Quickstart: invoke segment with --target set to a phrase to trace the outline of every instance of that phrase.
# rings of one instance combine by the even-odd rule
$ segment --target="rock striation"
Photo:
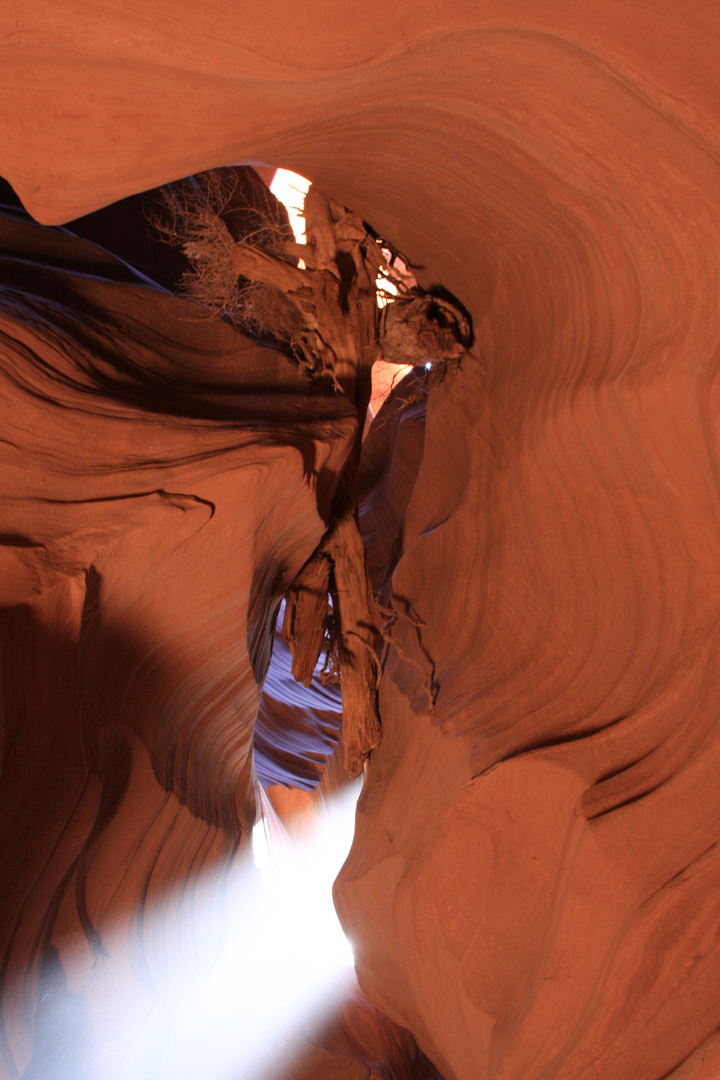
[[[465,305],[474,329],[473,347],[457,369],[428,379],[426,395],[380,413],[358,476],[370,579],[397,616],[384,648],[378,703],[383,735],[366,768],[353,849],[335,886],[336,905],[354,945],[359,982],[370,1005],[411,1035],[445,1080],[709,1080],[720,1075],[717,1002],[720,997],[719,506],[718,418],[720,195],[720,38],[714,5],[563,0],[314,5],[311,16],[288,3],[252,9],[221,3],[10,3],[3,5],[0,169],[36,220],[53,226],[204,168],[254,161],[293,167],[394,242],[424,288],[439,284]],[[25,992],[3,1015],[12,1060],[11,1024],[33,1016],[40,958],[66,933],[92,951],[98,926],[113,907],[127,911],[203,862],[228,860],[253,815],[251,738],[280,601],[322,537],[334,491],[360,422],[351,404],[302,380],[283,356],[200,318],[189,302],[139,283],[127,266],[94,246],[11,215],[2,220],[2,371],[2,649],[5,740],[2,815],[4,973],[25,972]]]

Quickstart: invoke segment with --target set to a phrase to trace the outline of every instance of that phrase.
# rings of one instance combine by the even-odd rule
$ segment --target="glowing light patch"
[[[253,852],[259,871],[246,865],[226,878],[207,879],[186,892],[164,898],[154,911],[143,912],[143,922],[154,924],[138,956],[138,936],[143,937],[142,925],[104,941],[107,951],[90,972],[75,970],[67,955],[42,993],[43,1030],[56,1034],[40,1047],[36,1036],[31,1069],[33,1080],[254,1080],[276,1074],[278,1063],[291,1054],[294,1039],[336,1007],[353,969],[352,952],[338,922],[332,902],[332,884],[351,844],[358,790],[356,786],[324,811],[311,838],[295,847],[261,792],[265,820],[254,828]],[[65,1034],[70,1027],[75,1033],[70,1041]]]
[[[271,184],[270,189],[277,199],[286,206],[291,226],[297,242],[302,244],[306,244],[305,229],[305,222],[302,212],[304,198],[310,186],[310,181],[296,173],[283,169],[277,169]]]

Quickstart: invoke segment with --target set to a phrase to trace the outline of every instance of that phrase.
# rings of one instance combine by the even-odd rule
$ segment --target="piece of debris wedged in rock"
[[[475,331],[473,356],[429,389],[420,464],[411,420],[389,426],[406,445],[389,455],[374,505],[388,504],[389,540],[368,496],[368,568],[386,603],[408,617],[395,621],[378,692],[384,737],[367,764],[353,850],[335,886],[336,904],[354,944],[359,981],[371,1004],[411,1033],[446,1080],[709,1080],[719,1076],[720,885],[720,494],[718,365],[720,361],[720,30],[714,3],[507,0],[299,5],[36,3],[13,1],[2,8],[0,169],[38,220],[55,224],[204,168],[252,160],[295,168],[407,253],[421,287],[440,284],[465,304]],[[132,403],[137,380],[147,401],[174,377],[181,357],[154,376],[164,324],[143,327],[143,308],[84,280],[72,285],[103,392],[94,393],[66,350],[32,353],[24,336],[43,307],[34,301],[13,331],[11,385],[43,418],[29,435],[19,414],[5,413],[7,577],[14,590],[2,640],[10,742],[33,761],[6,790],[3,816],[27,860],[7,856],[16,891],[33,909],[31,866],[44,866],[46,898],[67,872],[103,798],[96,775],[88,783],[70,718],[78,694],[128,735],[98,747],[102,767],[129,778],[102,813],[145,799],[142,821],[158,821],[159,874],[173,874],[231,806],[235,768],[247,749],[229,724],[206,766],[202,722],[184,745],[175,701],[153,736],[153,751],[179,779],[172,811],[150,784],[141,738],[173,664],[188,674],[178,693],[199,710],[235,699],[238,662],[218,624],[233,619],[243,643],[250,599],[282,592],[321,539],[323,524],[303,478],[305,439],[316,456],[341,452],[348,415],[319,416],[286,447],[259,440],[236,416],[226,373],[205,390],[228,418],[225,427],[196,414],[164,420],[152,437]],[[99,306],[142,350],[141,370],[111,386],[97,351],[112,330],[93,314]],[[36,797],[52,826],[41,832],[24,817],[42,755],[53,756],[49,733],[69,749],[66,771]],[[248,593],[254,554],[285,534],[293,562],[259,594]],[[194,635],[147,658],[200,603]],[[34,944],[20,933],[6,963],[22,967]],[[241,657],[247,708],[255,708],[250,656]],[[223,522],[253,506],[246,533],[237,534]],[[224,373],[222,326],[207,361]],[[52,517],[57,485],[72,509]],[[154,477],[160,460],[170,463],[171,483]],[[94,618],[99,629],[90,648],[83,628]],[[86,857],[82,874],[106,872]],[[176,734],[186,751],[166,754]],[[427,712],[428,671],[436,706]]]

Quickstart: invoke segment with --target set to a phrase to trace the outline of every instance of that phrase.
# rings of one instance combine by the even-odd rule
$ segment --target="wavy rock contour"
[[[355,945],[360,983],[371,1002],[412,1034],[446,1079],[707,1080],[718,1075],[718,654],[718,251],[720,247],[720,104],[715,76],[720,49],[714,5],[489,2],[352,7],[231,9],[218,2],[187,4],[75,4],[8,4],[4,6],[1,170],[39,221],[57,223],[199,169],[246,160],[291,166],[354,210],[411,256],[421,285],[439,281],[467,306],[475,329],[474,352],[456,374],[431,386],[419,472],[396,452],[384,481],[394,536],[369,543],[369,564],[400,617],[379,687],[384,739],[368,765],[353,851],[336,886],[337,905]],[[48,325],[42,300],[3,321],[11,389],[39,411],[31,440],[19,420],[5,432],[9,602],[15,604],[3,668],[28,634],[63,638],[35,682],[90,701],[90,716],[137,732],[196,829],[215,829],[252,813],[233,797],[247,749],[225,711],[239,694],[252,712],[258,691],[249,673],[268,661],[268,610],[323,531],[303,463],[338,451],[348,417],[317,415],[284,446],[263,442],[232,411],[233,380],[220,358],[206,393],[225,415],[162,418],[139,449],[135,431],[175,379],[183,358],[158,371],[162,325],[138,331],[138,309],[104,290],[99,306],[133,343],[134,370],[110,378],[101,361],[110,331],[87,306],[85,285],[71,284],[81,298],[83,341]],[[48,694],[21,732],[49,752],[46,731],[64,722]],[[71,809],[95,798],[76,769],[43,796]],[[286,535],[290,563],[265,560],[254,585],[246,570],[277,534]],[[225,637],[228,622],[250,632],[246,657]],[[162,707],[167,672],[182,673],[170,710]],[[253,516],[240,536],[228,523],[252,502]],[[230,611],[217,564],[242,598]],[[430,667],[436,707],[428,713],[423,671]],[[188,614],[187,580],[197,581],[197,613]],[[77,690],[62,675],[81,656]],[[52,285],[57,327],[68,306]]]

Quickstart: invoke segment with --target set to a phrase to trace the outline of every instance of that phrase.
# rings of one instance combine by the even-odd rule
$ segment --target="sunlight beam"
[[[297,846],[291,842],[261,789],[263,820],[255,827],[253,843],[255,866],[245,864],[226,879],[206,878],[193,889],[191,901],[182,892],[164,899],[157,922],[166,932],[153,932],[143,944],[143,977],[132,957],[132,933],[104,939],[105,955],[99,957],[90,973],[73,971],[72,962],[61,955],[50,977],[45,977],[35,1025],[35,1043],[29,1076],[37,1080],[261,1080],[291,1054],[297,1036],[332,1012],[353,969],[352,951],[340,927],[332,902],[332,884],[351,845],[358,788],[354,786],[321,811],[313,834]],[[38,1040],[38,1030],[54,1036]]]

